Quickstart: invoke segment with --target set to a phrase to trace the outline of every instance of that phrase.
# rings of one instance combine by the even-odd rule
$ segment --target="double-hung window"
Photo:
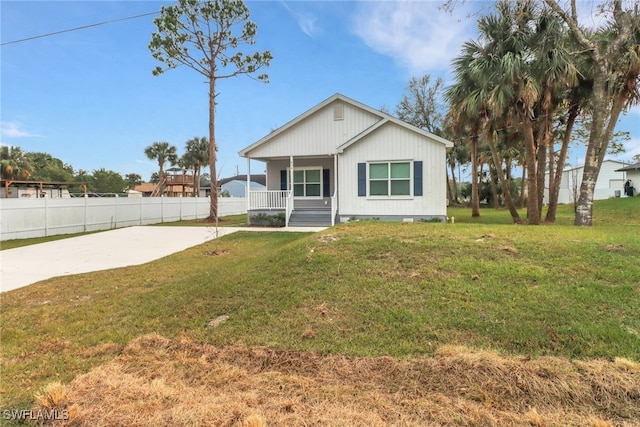
[[[374,163],[369,163],[369,196],[411,196],[411,162],[378,162]]]

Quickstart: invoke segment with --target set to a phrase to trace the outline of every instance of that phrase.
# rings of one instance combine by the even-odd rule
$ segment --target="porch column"
[[[247,185],[245,195],[246,193],[247,205],[247,213],[248,213],[251,207],[250,202],[250,181],[251,183],[250,175],[251,177],[250,168],[250,158],[247,158]]]
[[[290,172],[289,180],[290,190],[293,191],[293,181],[294,171],[293,173],[294,165],[293,156],[290,156],[290,164],[289,168]]]

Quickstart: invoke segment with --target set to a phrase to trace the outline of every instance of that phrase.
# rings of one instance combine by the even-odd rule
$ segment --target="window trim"
[[[414,187],[415,183],[414,170],[414,160],[389,160],[387,161],[370,161],[366,162],[366,194],[368,199],[380,200],[395,199],[414,199]],[[409,186],[409,194],[393,195],[391,193],[391,183],[394,181],[407,181],[407,178],[391,178],[391,164],[408,164],[409,168],[409,176],[408,180]],[[386,181],[387,183],[387,195],[375,195],[371,194],[371,184],[370,167],[375,164],[387,164],[387,179],[373,179],[373,181],[379,181],[377,182]]]
[[[305,196],[297,196],[296,197],[294,193],[294,199],[315,199],[320,200],[324,198],[323,195],[323,169],[325,169],[321,166],[311,166],[297,167],[295,165],[293,169],[294,175],[296,171],[303,171],[305,180],[303,184],[304,188]],[[306,196],[306,170],[315,170],[319,171],[319,179],[320,191],[319,196]],[[287,166],[287,191],[293,190],[293,182],[289,182],[289,178],[294,179],[290,172],[292,170]]]

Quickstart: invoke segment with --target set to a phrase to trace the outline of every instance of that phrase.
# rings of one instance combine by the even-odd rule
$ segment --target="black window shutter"
[[[365,197],[366,195],[366,163],[358,163],[358,196],[361,197]]]
[[[414,161],[414,196],[423,196],[423,161]]]
[[[287,171],[285,170],[281,170],[280,173],[280,180],[281,180],[280,184],[280,188],[282,191],[286,191],[287,189]]]
[[[331,197],[330,186],[330,170],[328,169],[323,169],[323,197]]]

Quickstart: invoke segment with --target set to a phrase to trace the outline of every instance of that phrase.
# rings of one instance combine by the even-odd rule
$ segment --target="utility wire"
[[[111,20],[88,25],[54,32],[35,36],[17,40],[6,42],[0,43],[0,46],[3,46],[33,40],[35,39],[48,37],[64,33],[71,32],[104,25],[127,20],[135,19],[160,13],[161,12],[152,12],[128,17],[115,19]]]

